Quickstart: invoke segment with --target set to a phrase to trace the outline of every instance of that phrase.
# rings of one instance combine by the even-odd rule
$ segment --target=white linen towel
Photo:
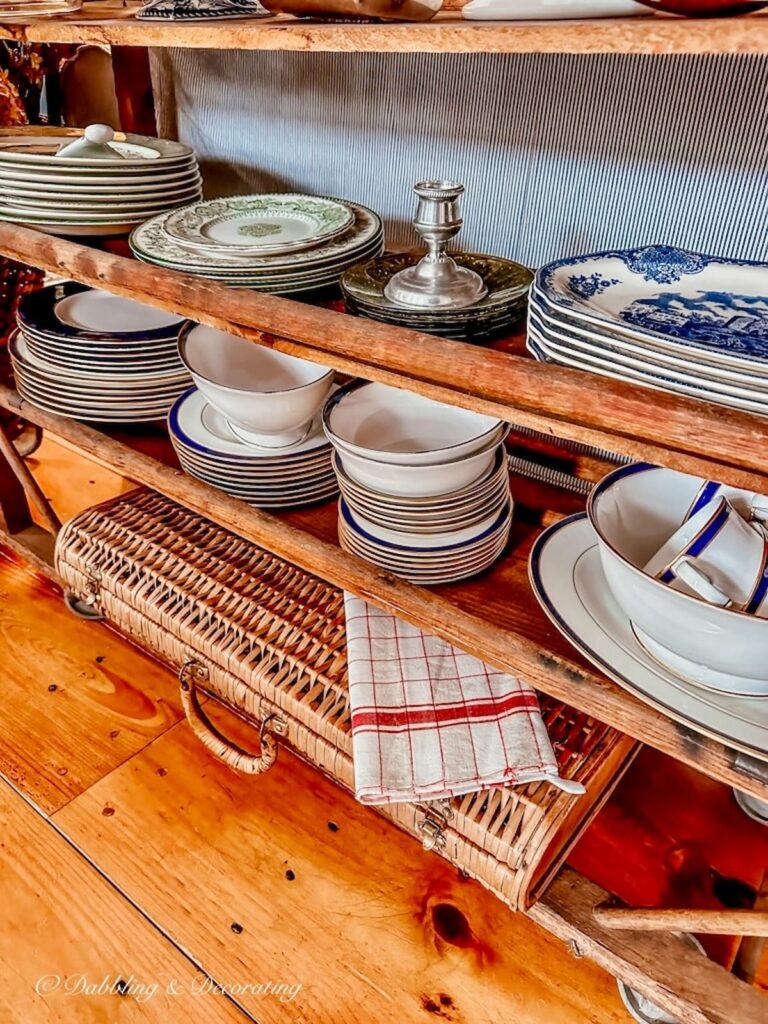
[[[369,804],[443,799],[499,785],[511,786],[545,779],[569,792],[584,793],[582,785],[559,778],[557,762],[540,711],[537,695],[531,687],[403,621],[347,593],[345,602],[355,788],[358,801]]]

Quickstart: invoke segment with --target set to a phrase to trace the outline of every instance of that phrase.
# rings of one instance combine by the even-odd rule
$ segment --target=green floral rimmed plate
[[[234,252],[226,253],[227,258],[185,248],[167,236],[164,226],[172,214],[163,214],[145,222],[133,232],[129,240],[131,248],[139,258],[149,262],[157,262],[193,273],[206,273],[247,271],[255,276],[287,273],[324,267],[333,267],[346,258],[362,252],[369,243],[375,243],[381,234],[381,221],[374,212],[358,204],[348,203],[354,215],[354,223],[342,234],[321,244],[316,248],[281,255],[269,254],[261,256],[252,256]]]
[[[424,309],[423,314],[411,307],[403,307],[385,297],[384,288],[394,274],[422,259],[420,252],[381,256],[366,263],[354,266],[342,276],[341,285],[344,295],[359,304],[413,323],[423,320],[469,323],[477,316],[486,316],[492,311],[497,312],[518,301],[526,294],[534,276],[532,271],[518,263],[499,257],[481,254],[450,253],[458,264],[480,274],[488,289],[488,294],[482,300],[460,310],[447,309],[443,312],[432,309]]]
[[[166,220],[162,228],[168,237],[186,248],[220,255],[228,250],[240,254],[278,254],[313,248],[345,232],[354,223],[354,212],[349,206],[337,200],[297,194],[262,194],[210,200],[185,207]]]

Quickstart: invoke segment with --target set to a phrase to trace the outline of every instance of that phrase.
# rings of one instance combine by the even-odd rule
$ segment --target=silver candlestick
[[[448,243],[461,229],[463,222],[459,212],[458,198],[464,191],[464,186],[456,182],[435,180],[420,182],[413,187],[419,199],[413,225],[427,245],[427,253],[418,264],[404,269],[393,276],[384,289],[385,297],[400,305],[421,308],[445,309],[466,307],[482,299],[488,291],[481,277],[472,270],[459,266],[445,251]]]

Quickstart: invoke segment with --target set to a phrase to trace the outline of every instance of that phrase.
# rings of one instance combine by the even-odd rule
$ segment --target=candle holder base
[[[414,266],[406,268],[393,276],[384,289],[385,296],[391,301],[404,307],[434,309],[455,309],[467,307],[479,301],[488,294],[488,289],[479,274],[467,268],[459,266],[452,258],[443,254],[437,261],[427,256]]]

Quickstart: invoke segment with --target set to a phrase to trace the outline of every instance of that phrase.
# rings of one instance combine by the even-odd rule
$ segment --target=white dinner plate
[[[64,191],[81,189],[113,192],[117,188],[125,188],[130,191],[144,187],[153,190],[176,187],[201,180],[199,168],[195,160],[190,160],[184,165],[171,169],[163,167],[147,174],[132,172],[128,167],[125,174],[111,173],[106,175],[102,173],[95,174],[78,172],[76,168],[41,170],[34,169],[27,165],[15,167],[5,162],[0,163],[0,184],[16,185],[22,187],[51,188],[57,191]]]
[[[644,701],[691,729],[768,760],[768,699],[752,697],[737,697],[715,692],[676,676],[653,659],[638,642],[629,620],[613,599],[602,569],[595,534],[584,512],[555,523],[541,534],[534,545],[530,558],[530,577],[532,588],[548,617],[581,653],[614,681]]]
[[[43,360],[30,351],[28,342],[20,332],[14,332],[9,341],[9,351],[12,357],[18,360],[34,375],[50,381],[79,382],[92,387],[122,386],[123,382],[132,387],[169,387],[181,384],[188,386],[190,375],[182,363],[173,367],[170,371],[160,373],[150,366],[145,374],[132,373],[128,375],[120,372],[92,374],[86,369],[66,368],[59,364]]]
[[[119,161],[109,160],[110,167],[105,168],[106,160],[79,156],[68,156],[57,152],[64,143],[83,136],[84,130],[69,128],[43,130],[11,128],[0,128],[0,163],[25,164],[60,167],[73,166],[81,170],[98,170],[109,174],[111,168],[117,166],[121,171],[132,166],[146,167],[149,162],[152,166],[173,165],[179,162],[186,162],[194,158],[194,150],[179,142],[130,133],[117,132],[112,141],[106,144],[124,157]]]
[[[159,211],[173,209],[201,194],[198,185],[184,193],[170,193],[133,197],[124,195],[119,202],[115,197],[84,197],[74,196],[29,197],[0,188],[0,198],[3,210],[11,210],[28,211],[32,214],[43,215],[55,214],[77,218],[93,215],[98,216],[109,214],[114,219],[119,216],[139,214],[143,215],[149,209],[148,217]]]
[[[461,9],[462,17],[472,20],[504,20],[517,21],[521,20],[580,19],[639,16],[647,16],[653,13],[649,8],[632,0],[472,0]]]

